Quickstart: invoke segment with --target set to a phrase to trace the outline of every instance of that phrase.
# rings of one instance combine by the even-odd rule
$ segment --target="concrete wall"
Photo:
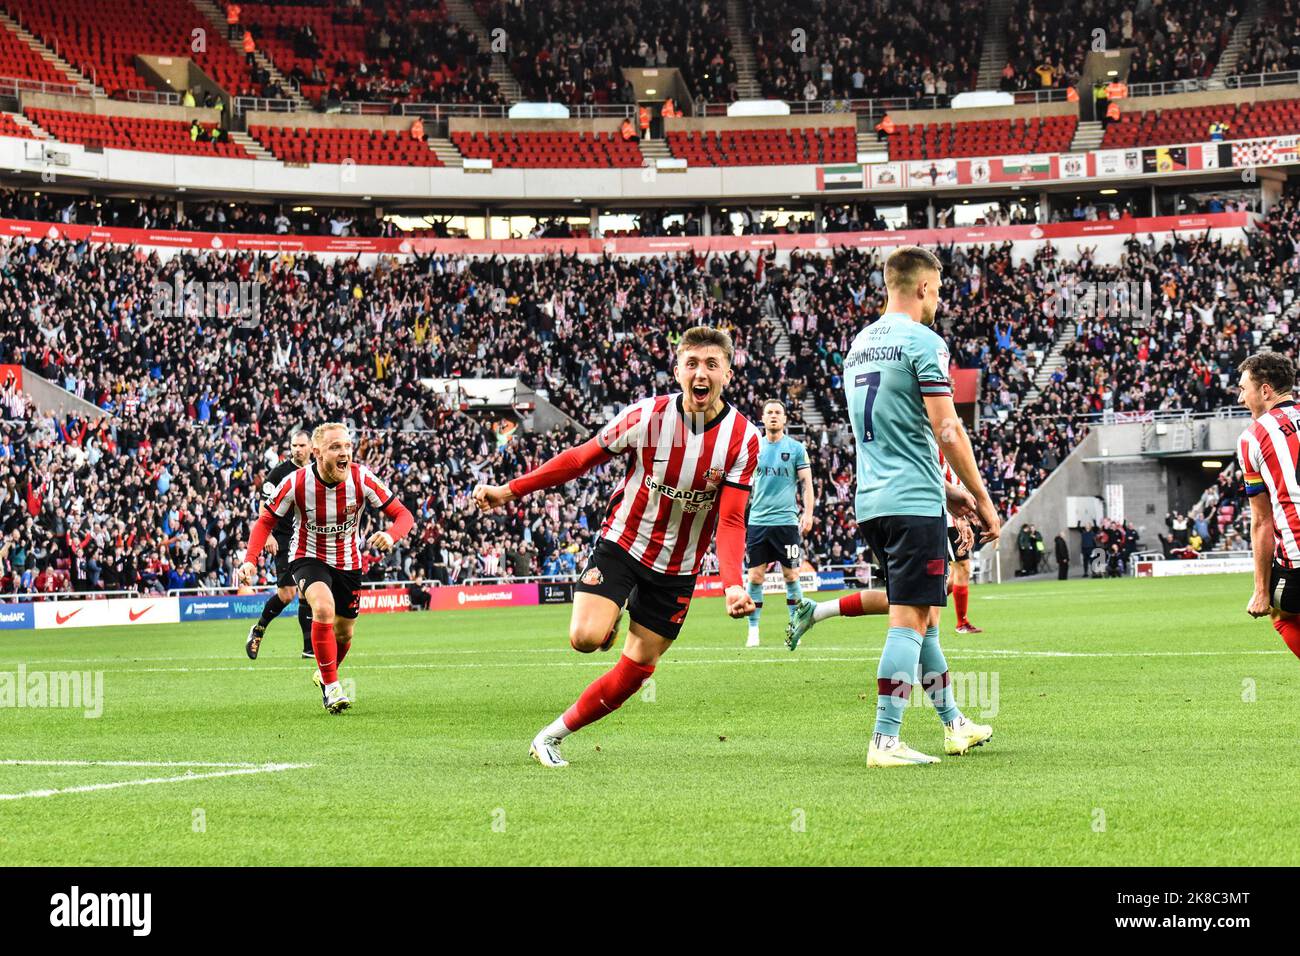
[[[1004,579],[1020,565],[1014,539],[1025,523],[1037,525],[1049,543],[1067,519],[1067,497],[1105,497],[1107,485],[1123,486],[1123,513],[1106,516],[1129,521],[1139,530],[1143,547],[1158,548],[1157,535],[1165,530],[1165,516],[1171,508],[1187,509],[1216,478],[1219,469],[1203,469],[1202,460],[1220,460],[1225,466],[1231,462],[1236,440],[1250,420],[1245,416],[1184,422],[1097,425],[1004,526],[999,544]],[[1176,451],[1200,452],[1185,458],[1161,457],[1159,453]],[[1071,552],[1078,557],[1078,535],[1071,534]]]
[[[936,124],[1001,119],[1078,115],[1078,104],[1063,101],[1046,103],[960,109],[904,110],[890,110],[889,115],[897,125]]]
[[[23,391],[31,396],[39,410],[63,415],[74,414],[95,419],[109,416],[97,406],[76,396],[27,368],[23,368]]]
[[[1300,84],[1215,91],[1206,91],[1157,96],[1133,97],[1120,101],[1122,111],[1137,111],[1157,109],[1166,110],[1171,109],[1247,102],[1251,103],[1300,98]]]
[[[137,103],[111,99],[61,96],[41,93],[22,93],[20,97],[20,108],[24,110],[30,107],[103,116],[117,116],[134,118],[167,120],[187,123],[196,118],[202,123],[209,124],[218,123],[220,115],[216,109],[193,108]]]
[[[734,130],[848,127],[856,130],[857,121],[854,113],[821,113],[806,115],[736,117],[687,117],[671,118],[665,121],[666,132],[698,130]]]
[[[1049,559],[1055,534],[1065,526],[1068,497],[1101,494],[1098,468],[1083,460],[1097,456],[1098,437],[1095,431],[1088,435],[1031,496],[1018,513],[1010,518],[1003,526],[997,548],[1002,565],[1003,581],[1013,577],[1020,564],[1016,543],[1017,534],[1025,524],[1033,524],[1041,531],[1048,549]],[[1073,534],[1070,543],[1072,554],[1077,555],[1079,546],[1078,535]]]

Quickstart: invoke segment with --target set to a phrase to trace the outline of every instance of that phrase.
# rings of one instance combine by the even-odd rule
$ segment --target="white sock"
[[[840,611],[838,600],[831,600],[817,603],[813,613],[813,619],[814,623],[819,622],[834,616],[839,616]]]
[[[878,749],[890,749],[898,745],[898,737],[895,735],[884,735],[877,732],[873,733],[872,742]]]
[[[760,627],[756,624],[750,623],[748,626],[748,631],[750,635],[759,633]]]
[[[336,688],[340,688],[340,681],[336,680],[336,681],[329,683],[325,685],[324,689],[327,693],[331,691]]]
[[[558,717],[541,731],[541,736],[547,736],[559,739],[563,739],[573,732],[564,724],[562,717]]]

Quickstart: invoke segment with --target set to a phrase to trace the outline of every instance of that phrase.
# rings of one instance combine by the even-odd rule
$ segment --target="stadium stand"
[[[1217,104],[1213,106],[1179,107],[1164,109],[1131,110],[1122,112],[1119,121],[1110,123],[1101,142],[1104,148],[1121,148],[1139,145],[1149,146],[1205,142],[1210,139],[1209,128],[1211,123],[1227,123],[1224,139],[1232,140],[1281,135],[1300,132],[1300,99]]]
[[[890,159],[895,160],[913,160],[973,156],[1068,152],[1077,124],[1077,116],[1070,115],[962,122],[949,122],[899,126],[888,139]]]
[[[37,138],[30,127],[20,124],[9,113],[0,113],[0,136],[7,136],[21,138]]]
[[[25,115],[55,138],[65,142],[82,144],[96,148],[113,148],[176,154],[201,155],[251,160],[251,155],[239,144],[229,140],[213,141],[191,139],[191,124],[179,121],[60,111],[34,107],[26,110]],[[199,125],[209,135],[215,127],[208,124]]]
[[[449,139],[466,158],[492,159],[494,166],[511,167],[579,168],[598,167],[632,168],[643,165],[643,156],[636,141],[625,141],[614,132],[518,132],[491,130],[487,131],[453,131]]]
[[[469,29],[449,19],[444,2],[393,0],[361,6],[341,0],[288,4],[240,1],[241,21],[278,69],[309,99],[441,102],[500,102],[500,93],[490,76],[490,58],[480,55],[477,37]]]
[[[0,77],[64,84],[70,83],[68,77],[53,66],[4,26],[0,24]]]
[[[420,377],[520,376],[583,424],[592,425],[648,388],[671,388],[665,371],[675,335],[702,321],[731,328],[738,344],[732,400],[749,409],[772,393],[787,399],[798,427],[806,398],[828,423],[803,434],[818,449],[823,515],[809,548],[818,563],[851,564],[856,550],[852,508],[852,456],[837,374],[849,339],[883,304],[880,255],[838,248],[828,256],[794,253],[788,266],[762,269],[750,255],[668,255],[638,259],[420,257],[367,269],[354,260],[181,253],[168,262],[125,248],[83,252],[68,242],[0,239],[0,296],[15,319],[0,331],[0,361],[24,365],[121,418],[114,423],[45,415],[12,393],[0,397],[0,558],[9,589],[18,590],[26,572],[61,565],[69,585],[162,587],[229,576],[271,447],[297,422],[342,416],[355,421],[367,438],[361,456],[402,481],[422,530],[385,573],[402,575],[417,567],[439,580],[569,562],[600,520],[611,476],[601,470],[578,487],[486,519],[467,509],[472,482],[502,478],[558,448],[569,436],[520,434],[500,446],[489,429],[460,415],[456,395],[432,396],[416,383]],[[1161,246],[1135,237],[1121,266],[1098,266],[1084,247],[1069,255],[1045,242],[1028,262],[1012,263],[1009,246],[940,247],[951,288],[941,317],[956,366],[983,370],[978,446],[986,479],[1004,514],[1012,514],[1105,411],[1218,407],[1235,401],[1233,371],[1241,356],[1264,345],[1295,352],[1295,337],[1277,291],[1300,270],[1295,241],[1300,222],[1293,188],[1262,230],[1231,246],[1182,233]],[[108,290],[170,282],[175,270],[223,281],[260,280],[265,291],[258,321],[211,322],[153,313],[147,296],[114,301]],[[1062,329],[1041,307],[1049,286],[1117,277],[1151,283],[1156,306],[1148,326],[1089,318]],[[1061,344],[1066,364],[1031,398],[1036,357]],[[776,327],[787,331],[791,352],[778,357]]]
[[[1240,75],[1274,73],[1300,70],[1300,10],[1294,0],[1283,0],[1279,8],[1264,10],[1247,38],[1245,47],[1240,54],[1233,73]]]
[[[757,78],[764,97],[787,100],[859,99],[880,97],[947,96],[975,88],[981,47],[984,9],[979,0],[941,0],[913,10],[882,0],[818,0],[794,5],[779,0],[753,0]]]
[[[853,162],[856,157],[856,132],[851,126],[820,127],[798,127],[787,129],[740,129],[669,131],[665,138],[674,157],[683,158],[692,166],[773,165]]]
[[[629,102],[631,98],[617,71],[623,67],[676,67],[695,97],[725,101],[735,98],[736,70],[721,0],[566,0],[545,4],[510,2],[506,0],[477,0],[474,6],[490,30],[502,29],[509,44],[508,58],[526,99],[572,104]]]
[[[425,141],[417,139],[406,131],[322,127],[300,128],[281,126],[250,126],[249,133],[278,159],[293,163],[341,163],[349,160],[360,165],[441,166],[441,162]]]
[[[48,46],[58,49],[63,58],[114,97],[123,97],[127,91],[152,89],[134,66],[135,55],[152,54],[189,57],[229,93],[255,92],[256,84],[243,55],[238,54],[189,0],[135,0],[129,17],[124,17],[121,6],[96,0],[5,0],[4,7]],[[202,43],[195,42],[194,30],[204,30]]]
[[[1214,69],[1241,14],[1237,2],[1229,2],[1227,8],[1210,11],[1198,0],[1168,0],[1161,4],[1133,4],[1125,0],[1016,0],[1007,27],[1008,65],[1001,76],[1003,90],[1043,89],[1077,84],[1086,57],[1100,38],[1106,49],[1135,48],[1128,83],[1167,81],[1208,76]],[[1104,39],[1096,36],[1098,30],[1104,31]]]

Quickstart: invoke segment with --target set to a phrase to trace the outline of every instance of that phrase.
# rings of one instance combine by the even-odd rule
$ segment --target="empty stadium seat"
[[[6,136],[20,138],[36,138],[35,134],[28,127],[21,125],[15,121],[11,115],[6,113],[0,113],[0,136]]]
[[[1072,142],[1077,124],[1077,116],[1021,117],[963,122],[950,122],[899,126],[889,138],[890,160],[917,160],[999,155],[1066,152]]]
[[[235,93],[254,88],[252,78],[242,53],[237,53],[211,21],[190,0],[135,0],[129,5],[93,0],[6,0],[4,6],[34,35],[113,96],[124,96],[127,91],[153,89],[135,69],[134,58],[141,54],[167,55],[189,57],[227,91]],[[203,43],[196,43],[195,30],[202,30]]]
[[[441,166],[441,161],[425,142],[415,140],[408,131],[378,130],[358,128],[300,128],[280,126],[250,126],[249,133],[278,159],[293,163],[326,163],[335,164],[350,160],[360,165],[423,166]]]
[[[847,126],[831,127],[799,127],[788,129],[740,129],[671,131],[665,139],[674,157],[686,159],[689,166],[793,165],[854,162],[857,154],[855,127]]]
[[[1207,142],[1210,138],[1209,129],[1210,122],[1225,122],[1229,127],[1224,139],[1237,140],[1300,133],[1300,98],[1236,104],[1230,103],[1191,107],[1121,112],[1120,119],[1107,127],[1102,143],[1103,148],[1121,148]]]
[[[26,116],[58,140],[100,148],[114,148],[176,154],[248,159],[254,158],[240,145],[232,141],[216,143],[191,140],[189,122],[60,111],[30,107],[25,112]]]
[[[530,168],[630,168],[642,166],[643,156],[636,141],[625,142],[617,133],[581,131],[529,132],[491,131],[453,132],[450,138],[459,151],[467,158],[491,159],[494,166]]]

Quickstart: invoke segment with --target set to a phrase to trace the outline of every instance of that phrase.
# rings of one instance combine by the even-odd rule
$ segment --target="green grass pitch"
[[[763,620],[763,648],[746,651],[744,623],[725,619],[719,600],[696,601],[679,642],[659,666],[653,689],[565,742],[569,768],[547,771],[526,758],[529,739],[616,658],[613,654],[578,655],[567,648],[567,607],[363,617],[343,676],[355,682],[355,708],[339,718],[323,712],[291,618],[274,622],[257,663],[242,656],[248,621],[0,635],[0,672],[103,671],[103,714],[95,720],[68,709],[0,707],[0,761],[61,761],[65,764],[0,764],[0,850],[7,865],[502,864],[1244,864],[1300,864],[1291,825],[1300,766],[1300,666],[1267,623],[1245,616],[1250,578],[1238,576],[1020,584],[973,588],[971,613],[984,635],[955,636],[949,609],[941,629],[951,671],[962,677],[967,712],[995,725],[991,744],[936,766],[867,771],[865,762],[884,619],[834,620],[818,625],[794,655],[783,648],[784,608],[774,604]],[[916,705],[905,716],[903,738],[919,749],[942,754],[941,727],[931,708]],[[158,782],[13,799],[18,794],[147,780]],[[231,767],[111,766],[111,761],[251,765]],[[269,773],[264,765],[308,765]]]

